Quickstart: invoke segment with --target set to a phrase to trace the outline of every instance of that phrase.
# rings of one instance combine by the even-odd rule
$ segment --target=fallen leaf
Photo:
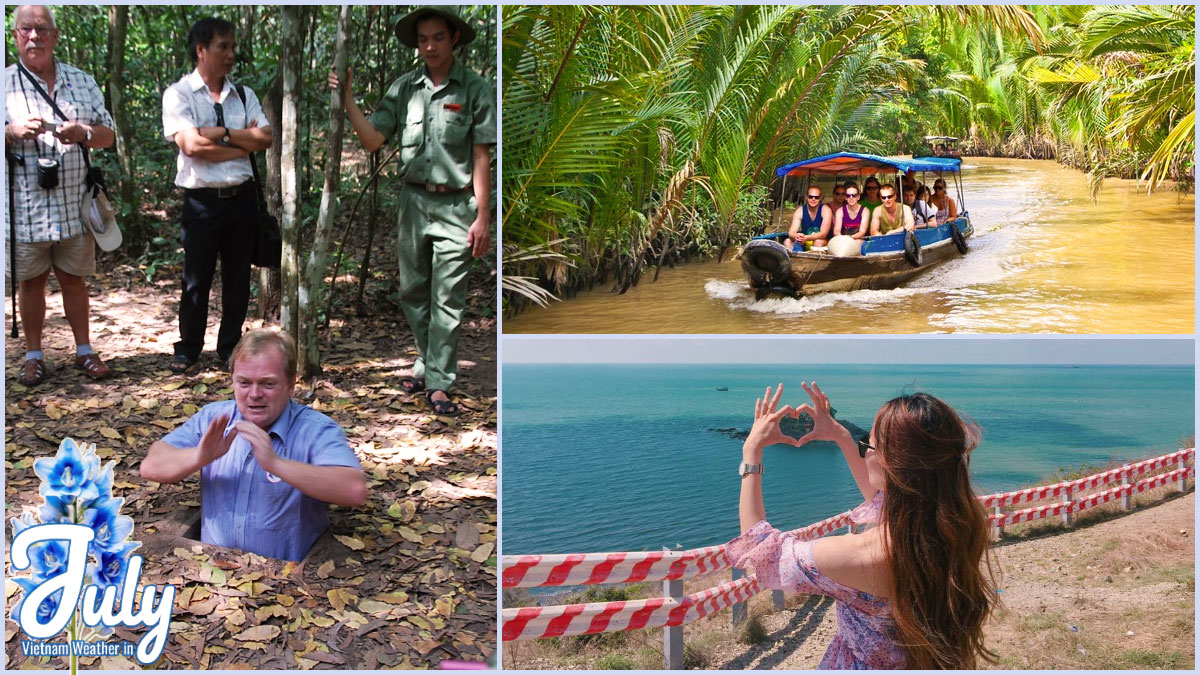
[[[413,646],[422,656],[428,655],[433,650],[441,646],[439,641],[430,639],[414,643]]]
[[[323,579],[328,578],[330,574],[335,568],[335,564],[333,560],[328,560],[317,568],[317,576]]]
[[[245,630],[234,636],[234,639],[241,641],[259,641],[272,639],[276,637],[280,634],[281,630],[278,626],[266,624],[262,624]]]
[[[63,416],[63,412],[55,403],[51,402],[46,404],[45,409],[46,415],[52,420],[58,421]]]
[[[486,563],[495,547],[494,543],[489,542],[482,545],[473,552],[470,557],[474,561],[478,563]]]
[[[360,540],[352,537],[340,535],[333,535],[337,540],[352,550],[362,550],[366,545]]]
[[[121,436],[119,432],[109,427],[101,427],[99,430],[100,434],[106,438],[117,440],[121,440]]]
[[[370,614],[390,612],[395,606],[390,604],[374,600],[366,599],[359,602],[358,607],[361,611]]]

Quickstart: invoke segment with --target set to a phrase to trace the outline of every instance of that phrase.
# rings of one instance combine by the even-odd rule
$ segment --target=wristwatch
[[[221,139],[221,145],[228,145],[230,141],[230,135],[228,127],[223,127],[224,133]]]
[[[750,474],[762,474],[764,468],[763,464],[750,464],[744,461],[740,463],[738,471],[740,476],[744,478],[746,476]]]

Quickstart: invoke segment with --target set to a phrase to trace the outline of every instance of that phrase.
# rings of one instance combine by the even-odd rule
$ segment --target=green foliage
[[[761,644],[767,640],[769,636],[760,615],[756,614],[749,617],[743,625],[739,637],[742,642],[749,645],[756,645]]]
[[[633,670],[637,668],[633,661],[624,655],[610,653],[602,656],[596,661],[595,668],[598,670]]]

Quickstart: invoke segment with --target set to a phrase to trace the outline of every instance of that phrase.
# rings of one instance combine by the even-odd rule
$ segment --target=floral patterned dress
[[[800,593],[825,595],[834,598],[838,622],[837,631],[820,664],[820,669],[901,669],[905,667],[905,656],[895,639],[895,628],[889,600],[844,586],[822,575],[815,564],[813,556],[814,541],[799,541],[793,534],[779,532],[763,519],[748,531],[726,545],[726,553],[735,568],[752,567],[761,585],[768,588]],[[851,512],[856,524],[877,522],[883,498],[881,492]]]

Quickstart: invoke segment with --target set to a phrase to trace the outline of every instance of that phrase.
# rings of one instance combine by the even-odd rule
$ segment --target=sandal
[[[74,363],[75,368],[82,370],[90,378],[94,380],[100,380],[109,377],[112,373],[111,369],[104,364],[98,355],[94,353],[88,354],[76,357]]]
[[[402,390],[408,394],[412,394],[426,390],[425,389],[426,383],[424,377],[404,377],[399,380],[399,385]]]
[[[17,380],[18,384],[31,387],[41,383],[47,378],[47,370],[43,359],[29,359],[24,362],[21,376]]]
[[[192,359],[185,355],[181,354],[175,354],[168,366],[171,372],[177,374],[182,374],[188,371],[197,361],[196,359]]]
[[[435,414],[442,416],[456,416],[460,413],[460,408],[457,404],[450,400],[444,400],[434,401],[432,397],[437,392],[449,395],[446,391],[438,389],[425,390],[425,397],[428,404],[433,410]]]

